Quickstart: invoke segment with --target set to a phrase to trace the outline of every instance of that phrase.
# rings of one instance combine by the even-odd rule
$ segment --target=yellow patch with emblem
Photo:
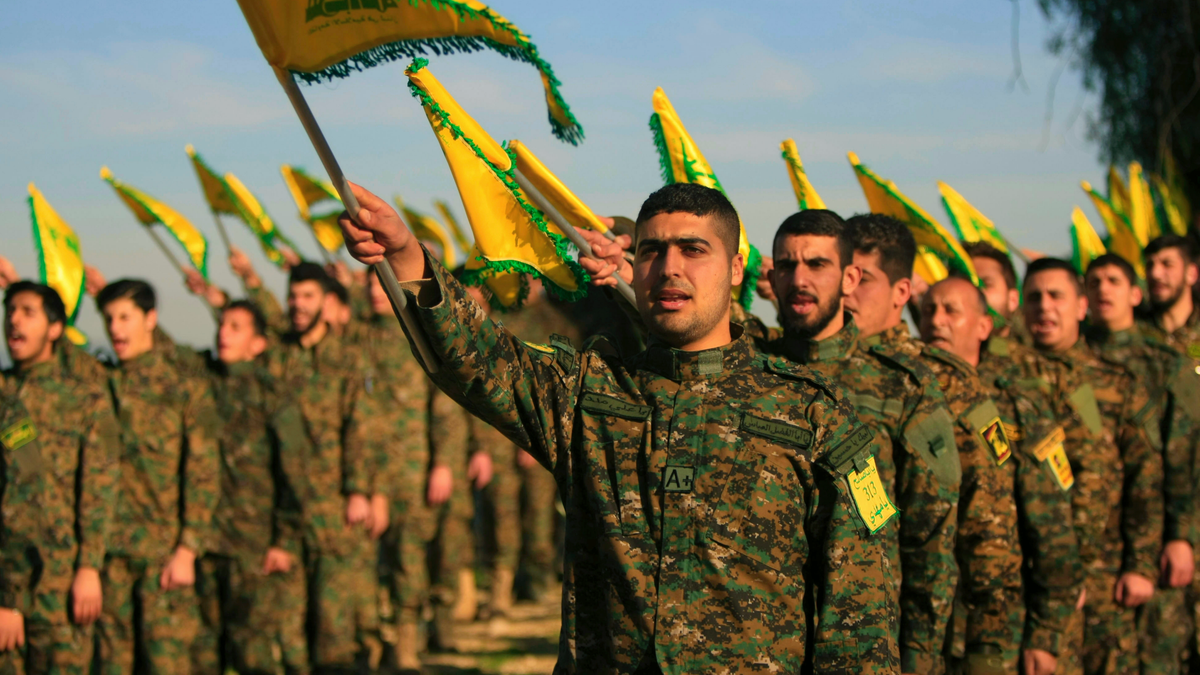
[[[890,500],[878,473],[875,458],[870,456],[861,470],[849,472],[846,477],[856,506],[869,531],[873,534],[883,527],[897,512],[896,508]]]
[[[0,441],[5,447],[11,451],[16,450],[37,438],[37,432],[29,418],[24,418],[0,432]]]
[[[547,345],[522,341],[526,346],[534,350],[547,354],[554,354],[554,349]]]
[[[1012,450],[1006,427],[999,417],[994,417],[976,432],[984,444],[992,450],[998,465],[1003,465],[1012,454]]]
[[[1033,449],[1033,453],[1039,462],[1048,462],[1048,468],[1063,491],[1070,490],[1074,483],[1074,475],[1064,448],[1065,434],[1063,428],[1059,427]]]

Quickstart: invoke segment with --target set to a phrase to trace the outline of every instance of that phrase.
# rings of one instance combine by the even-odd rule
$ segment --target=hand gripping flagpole
[[[584,256],[598,260],[595,255],[590,245],[579,233],[575,228],[568,223],[553,205],[549,203],[537,189],[518,169],[514,169],[514,177],[524,193],[533,203],[533,205],[543,212],[579,250]],[[617,289],[625,300],[632,306],[636,308],[635,296],[632,288],[620,277],[618,273],[614,273],[614,277],[617,281]]]
[[[360,207],[342,171],[299,88],[290,72],[273,66],[277,78],[286,93],[325,169],[327,174],[340,196],[348,214],[357,222]],[[406,329],[427,371],[431,373],[437,372],[438,362],[420,325],[410,309],[390,264],[386,260],[371,266],[377,274],[397,316]]]

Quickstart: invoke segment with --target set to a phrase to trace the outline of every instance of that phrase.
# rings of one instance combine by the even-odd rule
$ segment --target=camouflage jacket
[[[1124,368],[1132,372],[1157,409],[1156,414],[1146,419],[1145,429],[1147,437],[1162,454],[1164,481],[1162,488],[1164,503],[1164,540],[1184,540],[1197,543],[1194,498],[1193,464],[1200,451],[1200,381],[1188,359],[1174,349],[1152,338],[1148,338],[1136,327],[1112,333],[1096,328],[1088,331],[1086,336],[1089,346],[1107,363]]]
[[[1002,655],[1005,662],[1016,663],[1021,619],[1021,557],[1017,529],[1013,463],[1008,462],[1012,451],[997,407],[972,365],[950,353],[911,338],[907,325],[903,323],[863,341],[868,345],[879,344],[926,364],[935,374],[955,423],[955,442],[962,468],[956,547],[960,576],[952,633],[948,641],[953,657]]]
[[[21,569],[25,548],[34,547],[43,561],[66,558],[66,568],[81,567],[102,568],[118,491],[120,443],[119,431],[102,381],[75,378],[53,361],[22,371],[14,369],[0,374],[0,444],[5,472],[0,509],[0,557],[5,570],[2,594],[31,581],[24,575],[7,573]],[[6,599],[0,594],[0,606],[13,607]]]
[[[1147,336],[1154,338],[1185,355],[1190,359],[1195,372],[1200,375],[1200,307],[1196,307],[1186,323],[1174,331],[1168,332],[1154,319],[1140,321],[1139,325]]]
[[[247,560],[259,560],[269,547],[276,546],[299,555],[302,532],[302,492],[295,488],[305,486],[307,479],[305,461],[309,448],[299,407],[289,392],[281,391],[267,372],[264,358],[259,362],[225,364],[210,360],[209,371],[218,414],[223,423],[220,439],[221,469],[221,492],[214,516],[214,541],[211,552]]]
[[[822,341],[797,341],[782,337],[764,346],[769,353],[785,357],[839,383],[846,391],[860,418],[875,432],[883,448],[878,458],[880,474],[900,513],[899,524],[887,533],[890,561],[899,561],[899,569],[891,569],[898,586],[900,612],[899,639],[902,673],[936,673],[943,663],[942,654],[958,577],[954,550],[961,471],[954,435],[954,422],[932,372],[923,363],[879,344],[869,346],[862,344],[852,317],[847,313],[845,327],[835,335]]]
[[[1010,461],[1017,510],[1021,552],[1024,563],[1021,577],[1023,600],[1017,607],[1024,610],[1023,631],[1019,638],[1023,649],[1040,649],[1056,655],[1067,646],[1065,633],[1084,579],[1078,543],[1072,521],[1070,490],[1074,480],[1064,446],[1065,437],[1057,409],[1067,398],[1058,388],[1063,378],[1057,363],[1041,358],[1036,351],[1004,338],[994,337],[988,341],[977,370],[998,409],[1012,452]]]
[[[687,353],[656,345],[625,363],[602,347],[577,352],[566,340],[554,339],[548,348],[523,342],[490,320],[458,283],[430,258],[435,279],[403,284],[440,362],[434,381],[461,404],[529,451],[554,474],[568,516],[562,628],[557,672],[633,672],[656,665],[665,673],[727,672],[896,672],[893,607],[881,539],[868,536],[895,513],[875,474],[874,439],[832,384],[784,360],[763,357],[744,336],[721,348]]]
[[[220,424],[205,373],[195,367],[203,360],[168,342],[156,339],[152,350],[115,368],[110,379],[113,404],[122,433],[120,492],[109,551],[143,560],[164,560],[176,546],[185,546],[202,556],[211,538],[210,528],[219,493],[219,447]]]
[[[353,537],[365,536],[359,531],[344,527],[345,499],[350,494],[371,494],[373,481],[371,467],[360,421],[372,417],[371,401],[361,396],[367,376],[362,356],[341,338],[329,333],[312,347],[301,346],[297,335],[285,335],[279,348],[269,351],[268,373],[281,390],[293,396],[302,418],[307,442],[307,453],[302,462],[306,469],[307,480],[303,486],[292,486],[300,492],[305,516],[306,539],[313,548],[337,555],[349,552]]]
[[[1069,393],[1060,415],[1067,441],[1066,450],[1073,479],[1072,514],[1085,574],[1115,577],[1124,572],[1135,572],[1155,582],[1158,578],[1163,529],[1162,466],[1161,457],[1143,431],[1155,409],[1146,392],[1138,389],[1135,378],[1126,370],[1104,362],[1090,352],[1083,338],[1062,354],[1041,353],[1063,366],[1063,390]]]

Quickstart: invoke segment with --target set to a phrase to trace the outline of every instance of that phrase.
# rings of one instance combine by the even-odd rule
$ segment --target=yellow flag
[[[939,181],[938,186],[945,209],[961,240],[965,242],[986,242],[1006,254],[1010,253],[1008,242],[998,231],[992,221],[985,216],[956,191],[946,183]]]
[[[789,173],[789,178],[801,210],[816,209],[826,209],[825,205],[811,184],[804,169],[795,143],[793,139],[787,139],[781,143],[781,152]]]
[[[1169,188],[1170,200],[1185,226],[1184,232],[1176,232],[1182,235],[1193,222],[1193,212],[1187,196],[1185,183],[1179,172],[1172,153],[1169,149],[1163,159],[1163,171],[1162,178],[1165,185]]]
[[[1115,166],[1110,165],[1107,179],[1108,199],[1111,205],[1117,213],[1124,215],[1128,217],[1130,213],[1130,192],[1128,187],[1124,180],[1117,170]]]
[[[493,9],[474,0],[310,0],[239,0],[239,5],[266,60],[274,67],[290,71],[307,83],[333,80],[386,62],[411,59],[431,52],[435,54],[468,53],[489,48],[507,57],[533,65],[541,75],[552,128],[556,137],[576,145],[583,137],[583,131],[559,92],[560,82],[527,35]]]
[[[473,285],[482,284],[488,291],[489,304],[495,309],[504,312],[520,307],[528,296],[530,288],[525,274],[517,272],[493,270],[487,267],[477,248],[472,247],[467,255],[464,277]]]
[[[1103,220],[1107,231],[1107,247],[1108,251],[1119,255],[1132,265],[1140,279],[1145,279],[1145,274],[1142,252],[1142,248],[1126,216],[1116,211],[1110,201],[1095,191],[1090,183],[1082,180],[1081,185],[1087,194]]]
[[[434,205],[444,221],[449,228],[452,235],[462,251],[471,251],[473,246],[465,236],[463,231],[454,215],[450,209],[449,204],[442,200],[435,200]]]
[[[848,156],[872,213],[889,215],[905,223],[913,234],[919,252],[913,269],[930,285],[945,278],[951,270],[967,276],[974,284],[980,284],[971,260],[957,240],[926,212],[901,193],[893,182],[883,180],[859,162],[857,155],[848,152]],[[941,263],[940,267],[934,264],[934,259]],[[920,255],[923,249],[926,255]]]
[[[233,173],[226,173],[223,177],[224,184],[228,187],[227,192],[236,207],[236,212],[258,238],[263,251],[270,261],[279,266],[284,265],[284,259],[275,243],[277,239],[296,252],[296,246],[283,235],[257,199]]]
[[[1084,275],[1092,261],[1107,252],[1105,245],[1084,213],[1078,206],[1072,210],[1070,231],[1073,247],[1072,262],[1079,274]]]
[[[223,179],[207,165],[191,144],[184,147],[191,161],[207,202],[214,213],[241,216],[239,211],[231,196]]]
[[[589,207],[585,204],[564,184],[534,155],[530,149],[518,140],[512,140],[507,143],[508,149],[514,153],[517,170],[521,172],[544,198],[566,219],[567,223],[577,228],[589,229],[602,233],[607,232],[608,228]]]
[[[296,204],[302,218],[312,229],[319,244],[327,251],[336,252],[345,243],[336,219],[344,209],[340,198],[330,183],[310,175],[300,168],[284,164],[281,168],[281,174]],[[314,215],[311,208],[315,205],[327,204],[332,211],[319,215]]]
[[[1137,236],[1140,244],[1143,248],[1153,239],[1161,234],[1161,228],[1158,222],[1154,203],[1149,184],[1145,177],[1140,163],[1132,162],[1129,166],[1129,208],[1126,212],[1134,232]]]
[[[686,129],[660,86],[652,96],[653,113],[650,119],[650,126],[659,157],[663,180],[666,184],[677,183],[694,183],[725,192],[715,173]],[[757,280],[761,274],[761,253],[749,243],[744,224],[740,223],[739,252],[743,257],[745,273],[739,300],[747,310],[752,303]]]
[[[1163,216],[1172,233],[1181,236],[1187,236],[1188,222],[1181,211],[1180,204],[1168,183],[1162,178],[1156,174],[1152,174],[1151,179],[1154,190],[1158,193],[1163,212]]]
[[[54,289],[63,301],[66,312],[66,326],[72,327],[78,315],[85,288],[85,275],[79,239],[69,224],[54,210],[34,184],[30,182],[28,189],[33,235],[39,263],[39,277],[42,283]],[[76,344],[86,344],[87,338],[77,330],[68,330],[68,337]]]
[[[135,188],[113,178],[111,171],[106,167],[101,167],[100,176],[113,187],[117,194],[133,213],[136,219],[145,227],[160,223],[184,249],[191,264],[207,279],[207,240],[188,220],[172,208]]]
[[[417,211],[407,206],[398,194],[393,198],[406,223],[418,240],[435,242],[441,249],[443,254],[443,265],[448,269],[455,269],[458,265],[457,254],[448,232],[437,220],[426,214]]]
[[[528,203],[513,176],[514,163],[508,152],[488,135],[455,101],[426,67],[427,60],[417,58],[407,72],[410,89],[421,102],[455,179],[474,235],[475,243],[488,268],[497,271],[527,272],[537,274],[552,293],[566,300],[574,300],[587,294],[588,275],[572,256],[566,237],[551,232],[542,213]]]

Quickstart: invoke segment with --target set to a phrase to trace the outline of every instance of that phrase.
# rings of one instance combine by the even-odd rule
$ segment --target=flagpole
[[[310,222],[308,228],[313,237],[319,251],[323,258],[324,262],[328,265],[333,263],[328,251],[325,249]]]
[[[186,278],[186,272],[179,261],[154,230],[152,225],[143,226],[147,232],[148,232],[162,252],[163,252],[180,274]]]
[[[232,253],[232,248],[230,239],[217,211],[212,209],[210,209],[220,236],[227,250],[227,253]]]
[[[567,223],[554,206],[550,204],[519,170],[514,167],[514,176],[521,189],[537,208],[550,218],[553,222],[581,252],[585,256],[598,261],[590,245],[579,233],[574,227]],[[632,288],[618,274],[614,274],[617,284],[617,289],[629,304],[636,307],[635,295]]]
[[[349,216],[356,221],[360,207],[344,175],[304,97],[290,72],[271,66],[278,80],[287,95],[330,179],[340,196]],[[427,371],[431,373],[437,373],[438,364],[421,326],[409,308],[396,276],[387,260],[371,265],[377,274],[398,318],[404,326]]]

